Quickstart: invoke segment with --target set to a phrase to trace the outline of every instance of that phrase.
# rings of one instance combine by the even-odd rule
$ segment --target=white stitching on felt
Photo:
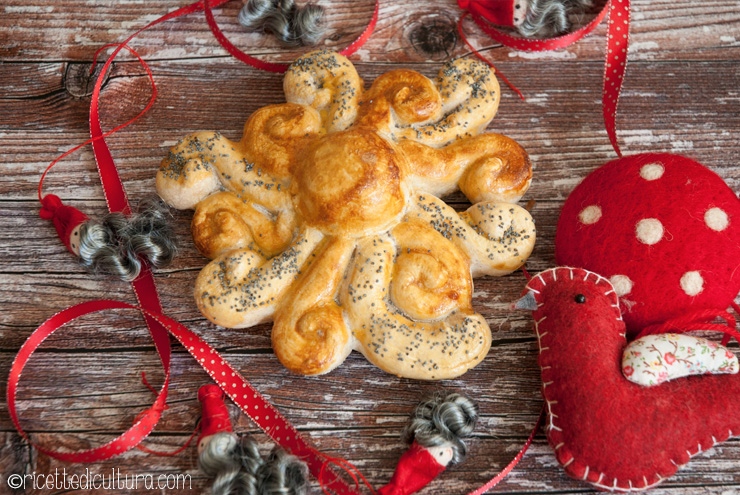
[[[717,441],[715,437],[713,436],[711,436],[713,442],[713,446],[716,446],[718,442]]]
[[[543,349],[541,339],[543,336],[548,334],[548,332],[544,332],[543,334],[536,333],[538,340],[538,347],[540,348],[540,352],[542,352]],[[546,347],[545,349],[547,349]]]
[[[590,469],[589,466],[586,466],[584,474],[582,479],[585,481],[587,480]]]
[[[557,272],[558,270],[557,269],[552,271],[553,281],[557,281]]]
[[[572,268],[568,267],[568,268],[570,275],[570,279],[573,280],[574,278],[574,272]]]
[[[546,402],[548,410],[548,420],[549,424],[547,426],[547,430],[554,430],[562,432],[562,429],[555,425],[554,420],[557,416],[552,413],[552,405],[559,403],[556,401],[551,401],[546,399]]]
[[[600,483],[600,480],[605,476],[602,472],[598,481],[592,484],[596,487],[605,490],[610,491],[625,492],[634,491],[635,489],[634,485],[631,484],[631,480],[629,481],[630,485],[630,488],[621,486],[608,485]],[[645,483],[644,487],[637,488],[642,491],[652,488],[660,484],[660,480],[652,485],[649,485],[647,479],[643,477]]]
[[[567,462],[562,465],[564,469],[565,468],[568,467],[573,461],[574,463],[575,458],[574,457],[570,457],[572,458],[567,461]]]
[[[540,319],[535,321],[535,330],[538,340],[538,346],[540,350],[540,355],[543,351],[550,349],[547,347],[542,347],[541,337],[548,334],[548,332],[543,332],[545,333],[540,334],[539,329],[539,324],[547,318],[548,317],[544,316]]]
[[[669,461],[677,467],[679,466],[673,459],[669,459],[671,460]]]
[[[559,443],[556,447],[555,445],[554,450],[557,450],[561,448],[564,444],[564,442]]]

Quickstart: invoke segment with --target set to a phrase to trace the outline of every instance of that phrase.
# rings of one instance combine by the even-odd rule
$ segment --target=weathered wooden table
[[[217,328],[199,315],[192,298],[193,281],[206,260],[195,251],[189,233],[190,212],[173,212],[182,249],[172,266],[155,272],[166,312],[203,336],[235,365],[320,449],[353,462],[376,487],[388,479],[404,447],[397,436],[416,403],[434,391],[459,391],[477,399],[482,416],[467,460],[445,473],[423,493],[459,494],[478,487],[505,466],[524,443],[542,407],[536,344],[529,316],[509,309],[525,284],[522,274],[475,280],[474,307],[488,319],[495,339],[488,359],[460,379],[436,383],[400,379],[380,372],[357,354],[328,376],[305,378],[285,372],[270,350],[269,324],[242,331]],[[0,247],[0,371],[2,396],[9,367],[20,345],[42,321],[66,306],[101,297],[134,301],[129,284],[87,274],[59,242],[51,225],[39,217],[36,189],[41,172],[54,157],[89,137],[87,119],[92,81],[87,78],[93,53],[101,45],[123,40],[131,31],[186,2],[6,0],[0,8]],[[623,152],[668,151],[690,155],[719,173],[735,191],[740,190],[740,1],[634,0],[629,66],[618,121]],[[533,200],[539,240],[527,267],[532,273],[554,265],[553,242],[558,211],[570,191],[588,172],[615,156],[604,131],[600,108],[605,26],[566,50],[528,55],[495,45],[470,22],[466,25],[473,41],[524,93],[526,102],[504,89],[500,110],[489,129],[511,136],[529,151],[536,167],[533,185],[524,200]],[[141,384],[141,371],[157,386],[163,377],[154,349],[140,316],[132,312],[112,312],[89,317],[46,341],[24,372],[18,399],[22,423],[35,442],[49,447],[79,449],[102,444],[130,426],[137,413],[150,406],[154,396]],[[130,197],[135,200],[154,192],[154,175],[168,147],[191,131],[212,128],[236,140],[248,115],[265,104],[283,102],[281,76],[258,71],[229,58],[208,30],[201,13],[153,27],[130,43],[151,64],[160,94],[153,109],[143,119],[108,139]],[[378,26],[370,41],[352,59],[367,84],[389,69],[406,66],[433,77],[444,60],[467,53],[454,28],[459,11],[454,1],[396,2],[381,0]],[[108,472],[115,468],[123,474],[190,474],[193,494],[205,490],[209,481],[197,470],[194,445],[176,457],[159,457],[135,450],[97,465],[69,465],[39,454],[19,438],[4,406],[0,411],[0,493],[12,493],[5,481],[10,474]],[[200,413],[195,391],[209,378],[182,348],[175,345],[168,408],[146,447],[172,451],[187,440]],[[697,457],[653,494],[740,494],[740,442],[733,439]],[[541,432],[521,463],[493,492],[501,493],[587,493],[591,487],[564,476]],[[93,216],[106,210],[89,146],[60,163],[49,176],[45,189]],[[126,55],[116,61],[102,92],[103,129],[109,129],[132,117],[149,98],[149,82],[139,64]],[[373,1],[321,1],[327,8],[328,48],[343,48],[361,32],[373,11]],[[270,36],[244,33],[235,20],[241,1],[215,10],[218,21],[234,44],[268,61],[291,61],[300,51],[281,48]],[[271,443],[245,416],[235,414],[237,431],[253,433],[266,452]],[[447,201],[465,208],[463,196],[454,195]],[[27,487],[25,493],[61,493]]]

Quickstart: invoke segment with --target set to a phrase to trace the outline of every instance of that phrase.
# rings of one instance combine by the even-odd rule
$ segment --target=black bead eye
[[[574,301],[579,304],[582,304],[586,302],[586,297],[582,294],[578,293],[580,294],[576,294],[574,298]]]

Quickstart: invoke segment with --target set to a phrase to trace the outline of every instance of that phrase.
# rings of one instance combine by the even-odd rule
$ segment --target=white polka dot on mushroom
[[[688,271],[681,277],[680,281],[680,285],[683,291],[689,296],[695,296],[702,292],[704,287],[704,281],[701,275],[698,271]]]
[[[639,221],[636,226],[636,237],[641,242],[648,245],[654,245],[662,239],[664,234],[664,229],[662,223],[658,220],[654,218],[647,218]]]
[[[656,180],[662,177],[665,171],[663,165],[659,163],[651,163],[645,165],[641,167],[640,172],[640,176],[647,181],[651,181]]]
[[[625,275],[618,274],[613,276],[609,279],[612,284],[617,295],[620,297],[630,293],[632,290],[634,283],[629,277]]]
[[[591,205],[581,210],[578,217],[581,223],[588,225],[593,224],[599,221],[602,216],[602,212],[601,208],[597,205]]]
[[[705,212],[704,219],[706,225],[711,229],[719,232],[724,230],[728,227],[729,223],[729,217],[725,211],[716,207],[714,207],[709,209]]]

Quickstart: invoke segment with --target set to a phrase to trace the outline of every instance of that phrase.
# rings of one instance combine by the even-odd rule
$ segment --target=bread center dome
[[[326,135],[314,142],[299,159],[294,172],[293,192],[297,210],[308,224],[330,235],[340,234],[354,236],[360,236],[384,231],[396,224],[404,212],[408,194],[404,181],[407,174],[407,165],[405,157],[371,129],[357,128]]]

